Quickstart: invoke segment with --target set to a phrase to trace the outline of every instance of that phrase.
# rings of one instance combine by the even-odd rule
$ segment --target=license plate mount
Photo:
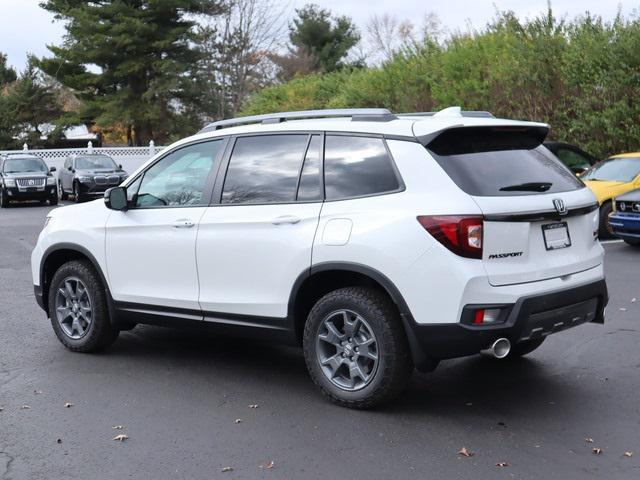
[[[569,247],[572,245],[567,222],[556,222],[553,223],[542,225],[542,230],[545,247],[547,251],[560,249]]]

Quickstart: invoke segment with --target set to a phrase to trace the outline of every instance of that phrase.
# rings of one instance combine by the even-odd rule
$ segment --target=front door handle
[[[276,218],[272,220],[272,224],[276,225],[291,224],[296,224],[300,222],[301,220],[300,218],[295,216],[289,215],[284,215],[286,216],[281,216]]]
[[[173,223],[173,227],[176,228],[192,228],[195,224],[192,220],[184,218],[183,219],[179,219],[174,221]]]

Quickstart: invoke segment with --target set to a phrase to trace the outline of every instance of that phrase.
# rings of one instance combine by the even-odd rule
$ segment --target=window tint
[[[545,136],[536,130],[518,131],[480,127],[448,130],[435,139],[428,147],[432,155],[449,176],[462,190],[471,195],[482,196],[509,196],[561,192],[575,190],[585,187],[581,181],[547,149],[540,144]]]
[[[331,200],[390,192],[397,190],[400,186],[389,156],[382,139],[375,138],[327,135],[325,142],[325,155],[324,170],[326,199]]]
[[[223,142],[218,141],[200,143],[182,148],[170,153],[152,166],[144,173],[135,200],[135,207],[158,207],[191,206],[208,204],[209,199],[203,197],[208,178]],[[132,184],[131,188],[135,189],[137,181]]]
[[[304,163],[300,177],[297,199],[299,201],[310,201],[322,199],[320,167],[321,159],[321,137],[317,135],[312,136],[307,151]]]
[[[224,184],[221,203],[228,204],[285,203],[295,201],[297,184],[301,166],[308,140],[308,135],[301,135],[272,135],[241,137],[236,141],[227,172]]]

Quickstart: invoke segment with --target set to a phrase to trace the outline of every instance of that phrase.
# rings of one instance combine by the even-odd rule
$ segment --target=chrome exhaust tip
[[[511,344],[509,340],[505,338],[499,338],[488,347],[487,349],[481,350],[481,354],[493,357],[493,358],[502,359],[506,357],[509,353],[511,348]]]

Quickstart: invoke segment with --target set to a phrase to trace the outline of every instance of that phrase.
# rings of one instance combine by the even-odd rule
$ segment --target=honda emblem
[[[563,215],[567,214],[567,210],[564,203],[562,199],[553,199],[553,204],[558,214]]]

